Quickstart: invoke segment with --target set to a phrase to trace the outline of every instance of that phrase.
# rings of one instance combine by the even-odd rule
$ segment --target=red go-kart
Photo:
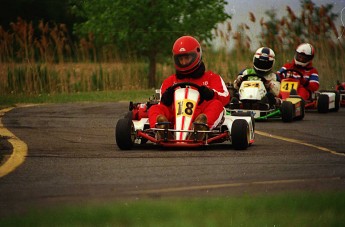
[[[192,121],[194,117],[195,110],[200,100],[199,86],[188,82],[173,84],[174,94],[175,122],[169,122],[157,123],[153,129],[150,126],[147,112],[150,108],[145,104],[135,104],[131,103],[129,112],[122,118],[117,121],[115,132],[115,138],[117,146],[122,150],[130,150],[135,146],[144,144],[148,142],[164,147],[198,147],[216,143],[230,142],[235,149],[242,150],[254,143],[254,120],[251,113],[242,113],[229,115],[224,107],[224,120],[220,125],[213,129],[209,130],[197,130]],[[162,123],[172,127],[166,128],[159,127]],[[199,136],[201,132],[204,136]]]
[[[340,95],[338,91],[329,91],[323,90],[321,91],[311,92],[309,100],[304,100],[305,104],[304,106],[305,110],[316,110],[320,113],[326,113],[330,111],[338,111],[340,106]],[[281,98],[284,99],[290,97],[294,97],[294,95],[298,95],[298,87],[301,86],[301,82],[303,78],[303,74],[299,71],[294,69],[288,69],[281,72],[284,76],[284,78],[281,82]]]

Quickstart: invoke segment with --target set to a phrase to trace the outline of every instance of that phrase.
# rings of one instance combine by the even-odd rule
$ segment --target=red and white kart
[[[337,91],[340,93],[340,106],[345,107],[345,82],[339,83],[341,82],[337,81],[336,90]]]
[[[193,130],[193,125],[192,121],[195,110],[200,100],[200,94],[198,90],[199,86],[188,82],[173,84],[174,94],[175,116],[175,123],[168,125],[173,125],[173,128],[163,129],[158,127],[150,128],[147,112],[149,108],[144,104],[132,104],[132,110],[127,113],[124,118],[118,119],[115,130],[115,138],[117,146],[122,150],[130,150],[136,145],[144,144],[149,141],[157,145],[164,147],[199,147],[215,143],[221,143],[228,141],[234,149],[241,150],[245,149],[254,142],[254,120],[251,113],[242,113],[229,115],[224,107],[224,121],[214,129],[201,131]],[[198,138],[199,133],[206,133],[201,141]],[[164,131],[163,136],[158,136],[158,131]],[[140,108],[146,109],[146,115],[143,110],[140,114]]]
[[[320,113],[326,113],[330,111],[338,111],[340,106],[340,95],[338,91],[331,91],[321,90],[323,91],[318,91],[310,93],[310,99],[304,100],[305,104],[304,106],[305,110],[316,110]],[[302,87],[301,82],[303,75],[300,71],[293,69],[288,69],[281,72],[284,76],[284,78],[281,82],[281,98],[284,99],[290,97],[294,97],[295,95],[299,96],[297,92],[300,85]]]
[[[290,69],[283,71],[284,79],[281,80],[280,91],[278,96],[282,99],[281,108],[282,116],[282,120],[285,122],[290,122],[293,120],[301,120],[304,118],[305,114],[305,101],[302,97],[297,94],[297,89],[300,85],[301,84],[302,76],[298,78],[293,77],[293,72],[301,74],[300,73],[294,70]]]

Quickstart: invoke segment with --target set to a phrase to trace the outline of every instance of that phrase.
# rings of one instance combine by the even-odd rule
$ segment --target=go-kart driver
[[[312,62],[315,52],[314,48],[311,44],[307,43],[303,43],[298,46],[295,53],[294,58],[291,63],[286,63],[277,73],[283,80],[286,75],[282,73],[285,70],[290,69],[294,69],[298,71],[303,75],[303,79],[301,78],[301,86],[299,86],[297,90],[297,94],[301,96],[305,100],[310,99],[311,94],[319,89],[319,78],[317,69],[313,67]],[[301,77],[297,74],[292,76],[297,79]]]
[[[238,75],[234,82],[234,87],[237,91],[239,89],[244,77],[248,75],[256,74],[262,79],[265,85],[267,92],[266,96],[261,100],[263,103],[267,103],[271,105],[271,106],[277,104],[277,100],[279,103],[279,99],[276,99],[279,93],[280,87],[280,78],[277,74],[272,72],[272,69],[275,62],[275,54],[273,50],[267,47],[262,47],[257,49],[253,57],[253,68],[243,69]],[[234,102],[234,100],[231,101]]]
[[[175,112],[173,103],[174,97],[174,90],[170,88],[175,84],[183,82],[190,82],[201,86],[199,90],[202,102],[196,108],[193,121],[195,122],[202,123],[200,127],[202,127],[195,130],[205,130],[214,128],[221,122],[224,116],[223,107],[230,102],[230,96],[226,86],[221,76],[211,71],[205,71],[205,66],[202,60],[202,50],[199,42],[194,37],[188,36],[182,36],[175,41],[172,51],[176,73],[170,76],[163,81],[161,88],[161,99],[159,104],[151,106],[149,110],[149,119],[150,127],[155,127],[156,122],[174,122]]]

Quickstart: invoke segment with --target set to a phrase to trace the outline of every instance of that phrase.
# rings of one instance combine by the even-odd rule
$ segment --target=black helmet
[[[253,66],[257,74],[264,74],[270,71],[271,71],[275,61],[275,54],[273,50],[267,47],[261,47],[256,51],[254,56],[253,59]]]

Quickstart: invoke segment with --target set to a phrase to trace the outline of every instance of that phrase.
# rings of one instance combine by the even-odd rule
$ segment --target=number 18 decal
[[[182,115],[188,117],[192,117],[196,104],[193,100],[178,100],[176,104],[176,116],[178,116]]]

